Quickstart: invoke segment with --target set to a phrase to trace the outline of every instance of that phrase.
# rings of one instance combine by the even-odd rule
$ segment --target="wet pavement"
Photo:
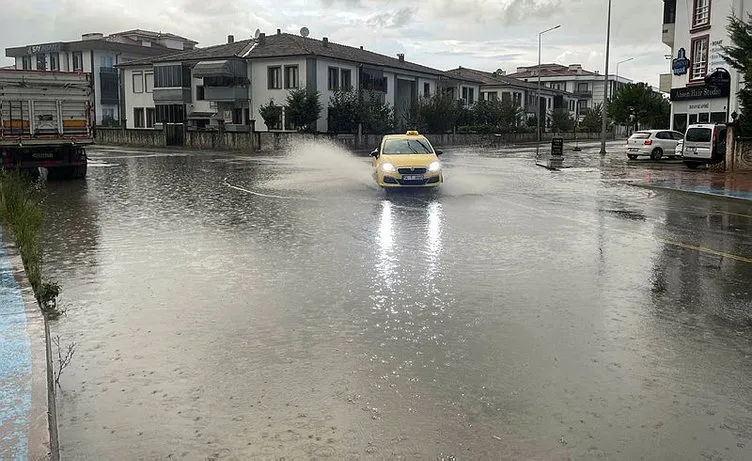
[[[334,146],[310,143],[267,157],[110,149],[91,150],[90,175],[85,182],[47,183],[46,270],[63,284],[61,303],[68,313],[51,327],[63,342],[76,342],[76,356],[61,378],[57,412],[63,460],[124,459],[541,459],[705,459],[744,460],[752,458],[752,211],[748,204],[632,187],[626,180],[644,171],[615,153],[603,159],[586,150],[572,167],[553,172],[536,166],[531,149],[445,149],[446,183],[435,193],[386,194],[373,186],[368,158],[354,156]]]

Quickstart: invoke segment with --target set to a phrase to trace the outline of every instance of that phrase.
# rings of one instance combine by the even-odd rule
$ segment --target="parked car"
[[[698,165],[719,163],[725,159],[727,126],[724,124],[717,124],[709,123],[707,124],[698,124],[690,125],[685,133],[683,153],[684,162],[687,167],[693,169],[698,167]]]
[[[384,135],[379,148],[371,152],[375,180],[380,187],[385,188],[416,187],[436,187],[443,183],[443,169],[438,157],[443,151],[435,150],[427,138],[412,130],[402,134]]]
[[[632,134],[627,141],[626,152],[629,159],[634,160],[641,156],[648,156],[652,159],[657,161],[665,156],[673,158],[677,155],[676,150],[677,145],[684,137],[681,133],[669,130],[641,130]]]

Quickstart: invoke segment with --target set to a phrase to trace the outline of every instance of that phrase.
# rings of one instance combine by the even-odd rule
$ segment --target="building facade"
[[[507,100],[513,102],[521,109],[524,118],[537,117],[539,110],[536,105],[536,100],[540,95],[540,112],[542,119],[546,121],[543,126],[548,127],[551,123],[551,115],[554,110],[559,109],[567,110],[572,118],[578,117],[578,105],[579,97],[572,93],[555,87],[541,85],[540,89],[537,84],[528,82],[507,76],[500,70],[489,72],[461,67],[446,72],[447,74],[466,81],[473,81],[478,82],[479,100]]]
[[[97,33],[82,34],[82,40],[70,42],[58,42],[20,46],[6,49],[6,56],[15,58],[15,69],[46,71],[88,72],[93,74],[95,99],[94,115],[97,124],[121,121],[124,110],[121,94],[122,86],[116,66],[121,63],[152,56],[157,56],[182,50],[193,49],[197,42],[176,35],[142,30],[132,30],[108,35]]]
[[[573,94],[577,102],[575,107],[570,109],[570,112],[577,112],[581,116],[588,109],[603,103],[604,99],[604,76],[598,72],[589,71],[582,68],[581,64],[572,64],[568,66],[557,64],[543,64],[539,66],[520,67],[514,72],[505,76],[537,85],[539,76],[541,85],[553,90],[558,90]],[[608,94],[611,98],[621,86],[631,82],[631,80],[615,75],[609,75],[608,84]]]
[[[728,121],[732,113],[739,111],[739,104],[736,95],[743,83],[741,76],[724,61],[722,54],[722,47],[731,45],[727,29],[729,16],[734,16],[746,19],[752,11],[752,3],[741,0],[694,0],[690,1],[664,0],[663,28],[662,29],[663,41],[671,50],[671,58],[670,73],[662,76],[662,81],[666,82],[670,81],[671,113],[671,128],[681,132],[685,131],[687,126],[695,123],[722,122]],[[719,69],[727,70],[730,81],[719,84],[715,82],[706,82],[706,77]]]
[[[432,95],[441,88],[452,92],[457,98],[472,103],[479,97],[480,87],[477,83],[448,78],[442,71],[406,61],[403,55],[390,57],[359,48],[333,43],[325,37],[320,40],[284,33],[278,29],[276,34],[268,35],[261,33],[257,38],[236,41],[231,35],[225,44],[168,55],[128,62],[118,66],[123,74],[127,128],[148,128],[182,123],[188,129],[223,129],[227,131],[260,131],[294,129],[287,117],[284,109],[289,91],[300,88],[313,88],[319,91],[322,111],[315,130],[324,132],[329,130],[329,107],[331,97],[338,91],[354,88],[366,91],[393,107],[396,120],[406,122],[411,109],[419,97]],[[266,127],[259,109],[271,102],[283,107],[282,119],[276,126]],[[141,83],[141,79],[153,78],[153,89],[150,102],[145,83]],[[154,124],[150,125],[146,112],[153,107],[155,115]]]

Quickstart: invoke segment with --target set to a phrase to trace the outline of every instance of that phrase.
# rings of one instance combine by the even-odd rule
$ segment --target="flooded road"
[[[47,183],[45,244],[47,275],[63,284],[61,303],[68,315],[52,324],[53,334],[76,344],[76,356],[61,377],[57,414],[64,460],[209,459],[454,459],[458,460],[671,459],[751,460],[752,456],[752,210],[744,204],[648,190],[622,184],[614,166],[582,167],[553,172],[534,166],[527,151],[446,149],[446,184],[436,193],[386,194],[373,186],[368,160],[324,144],[304,144],[270,157],[154,152],[119,149],[91,150],[90,174],[85,182]]]

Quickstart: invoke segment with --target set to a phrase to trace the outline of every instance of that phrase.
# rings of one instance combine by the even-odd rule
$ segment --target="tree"
[[[728,64],[741,73],[744,84],[737,94],[740,104],[740,112],[737,122],[740,134],[746,136],[752,136],[752,86],[745,83],[752,82],[752,15],[750,15],[747,22],[733,16],[729,18],[729,22],[727,29],[733,46],[722,46],[723,58]]]
[[[668,127],[670,120],[670,103],[660,94],[656,92],[646,83],[630,83],[621,87],[609,102],[608,109],[608,115],[617,123],[624,125],[643,125],[647,128],[663,129]]]
[[[377,133],[388,133],[394,129],[394,116],[392,108],[388,103],[382,101],[383,97],[376,93],[369,91],[361,91],[352,89],[336,91],[330,98],[329,115],[329,130],[335,132],[355,132],[360,124],[364,132]]]
[[[571,131],[574,127],[574,119],[570,115],[568,110],[564,108],[557,108],[552,111],[551,118],[552,119],[551,128],[553,132],[558,132],[558,133]]]
[[[459,102],[455,100],[451,95],[439,92],[427,98],[421,98],[415,106],[414,115],[416,119],[414,122],[419,129],[426,130],[432,133],[444,133],[453,129],[456,125],[462,108]]]
[[[475,125],[491,127],[493,131],[505,132],[509,132],[517,128],[521,115],[521,109],[512,100],[481,100],[476,103],[472,109],[473,123]]]
[[[259,112],[264,121],[264,122],[268,129],[273,129],[279,125],[281,121],[282,113],[282,106],[275,105],[273,100],[270,100],[267,105],[261,105],[259,108]]]
[[[580,124],[582,131],[594,133],[596,132],[600,132],[602,128],[602,116],[603,108],[602,104],[597,104],[590,108],[586,109],[583,115],[583,119]]]
[[[287,121],[300,131],[315,131],[315,124],[319,118],[322,107],[319,99],[321,94],[315,89],[304,88],[290,90],[287,97],[287,106],[286,115]]]

